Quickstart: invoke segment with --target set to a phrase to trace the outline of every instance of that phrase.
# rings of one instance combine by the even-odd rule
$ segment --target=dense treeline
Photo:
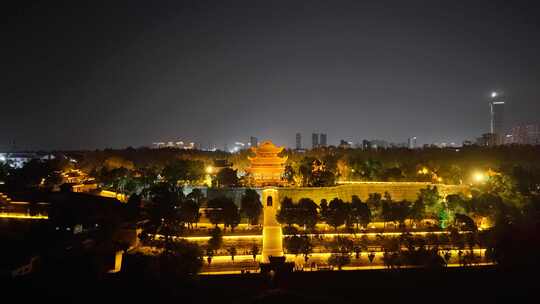
[[[469,183],[473,172],[491,170],[509,175],[516,174],[527,174],[536,184],[540,184],[540,147],[532,146],[503,146],[490,148],[471,146],[459,148],[428,148],[412,150],[403,148],[369,150],[355,149],[341,149],[332,147],[310,150],[301,153],[293,150],[286,150],[282,153],[288,157],[287,165],[283,178],[293,185],[304,186],[323,186],[332,185],[337,181],[361,180],[368,181],[426,181],[450,183],[454,184]],[[200,162],[201,168],[198,174],[204,174],[204,167],[212,165],[214,160],[228,160],[241,177],[249,165],[248,156],[251,152],[247,150],[232,154],[218,151],[210,152],[191,150],[130,148],[123,150],[110,150],[68,153],[78,161],[79,167],[98,177],[104,168],[109,171],[116,168],[123,168],[136,172],[152,172],[158,176],[164,169],[180,159]],[[200,183],[200,178],[189,182]],[[242,184],[241,181],[230,185]]]

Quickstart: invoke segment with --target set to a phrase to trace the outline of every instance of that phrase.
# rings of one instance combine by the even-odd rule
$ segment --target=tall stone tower
[[[276,215],[279,208],[279,204],[278,189],[271,187],[263,188],[262,194],[263,212],[264,217],[263,224],[263,238],[262,261],[264,263],[269,263],[269,256],[277,257],[278,256],[283,256],[282,239],[282,231],[281,226],[276,219]]]

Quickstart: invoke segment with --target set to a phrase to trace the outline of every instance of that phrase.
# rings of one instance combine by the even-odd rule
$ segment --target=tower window
[[[270,207],[272,206],[273,201],[271,196],[268,196],[267,199],[267,206]]]

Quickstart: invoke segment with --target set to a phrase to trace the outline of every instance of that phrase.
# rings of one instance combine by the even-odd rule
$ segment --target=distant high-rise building
[[[313,133],[312,136],[312,149],[315,149],[319,147],[319,134],[317,133]]]
[[[371,148],[371,142],[367,140],[363,139],[365,140],[362,140],[362,148],[363,150],[367,150]]]
[[[325,133],[321,133],[320,136],[320,141],[319,143],[320,147],[326,147],[327,145],[327,134]]]
[[[370,141],[370,148],[377,149],[385,149],[389,147],[388,142],[384,140],[379,140],[375,139]]]
[[[416,145],[417,137],[412,137],[408,138],[408,148],[411,149],[415,149],[416,147]]]
[[[253,147],[257,147],[258,145],[258,141],[257,137],[255,137],[251,136],[250,139],[250,146]]]
[[[540,124],[530,124],[520,125],[516,126],[511,129],[511,143],[523,145],[540,145]]]
[[[301,133],[296,133],[296,150],[301,150],[302,148],[302,138]]]
[[[347,149],[353,148],[352,147],[352,142],[348,141],[342,139],[341,141],[340,139],[340,145],[339,143],[338,148]]]
[[[496,134],[492,133],[486,133],[481,136],[482,137],[477,138],[476,143],[476,144],[480,146],[484,146],[488,147],[495,146],[497,142]]]
[[[490,133],[494,134],[495,140],[495,144],[502,144],[505,133],[504,126],[504,114],[505,102],[504,97],[500,94],[496,92],[492,92],[491,99],[489,103],[490,109]]]

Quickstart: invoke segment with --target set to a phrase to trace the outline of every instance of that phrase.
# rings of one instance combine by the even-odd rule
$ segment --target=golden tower
[[[283,184],[282,176],[284,171],[284,167],[287,157],[281,157],[277,155],[282,152],[284,148],[275,146],[272,142],[267,140],[262,142],[258,147],[252,147],[251,150],[255,153],[255,157],[248,157],[251,163],[250,167],[247,170],[251,175],[254,185],[259,187],[268,186],[275,186]]]

